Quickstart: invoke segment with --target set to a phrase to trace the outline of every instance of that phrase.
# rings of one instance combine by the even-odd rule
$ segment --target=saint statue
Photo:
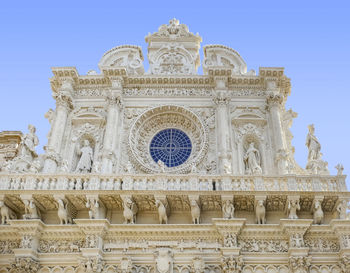
[[[39,142],[38,138],[35,133],[36,132],[36,128],[32,125],[28,125],[28,127],[29,133],[28,133],[22,137],[21,143],[22,147],[21,150],[20,157],[30,158],[31,160],[36,157],[37,157],[37,155],[35,151],[35,147],[39,144]]]
[[[312,124],[308,126],[309,132],[306,139],[306,146],[307,146],[309,151],[308,154],[308,161],[317,160],[321,159],[321,155],[320,150],[321,150],[321,146],[318,140],[314,134],[315,129],[313,124]]]
[[[254,146],[254,142],[251,142],[244,156],[245,167],[246,169],[246,173],[251,175],[254,174],[261,174],[262,172],[261,166],[260,153]]]
[[[90,144],[89,140],[84,140],[84,146],[80,149],[79,147],[78,150],[78,155],[80,155],[80,158],[76,168],[76,172],[84,173],[91,172],[92,165],[93,161],[93,151],[91,147],[90,148]]]

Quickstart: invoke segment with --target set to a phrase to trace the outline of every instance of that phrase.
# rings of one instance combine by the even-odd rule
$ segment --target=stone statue
[[[260,153],[254,146],[254,142],[251,142],[244,156],[244,158],[246,173],[250,175],[259,174],[263,173],[262,172],[261,165]]]
[[[58,216],[61,225],[66,224],[72,223],[72,219],[69,217],[68,216],[68,211],[67,206],[62,199],[59,199],[57,200],[58,204]]]
[[[24,216],[23,214],[23,219],[40,219],[40,212],[37,208],[35,202],[32,200],[24,200],[25,212]]]
[[[324,214],[322,209],[320,201],[316,200],[318,201],[315,201],[313,212],[313,222],[314,224],[318,224],[318,225],[322,224],[323,218],[324,218]]]
[[[22,137],[21,144],[22,145],[20,153],[20,157],[24,158],[28,158],[31,162],[36,156],[37,158],[37,155],[35,151],[35,147],[39,144],[39,142],[38,138],[35,133],[36,132],[36,128],[32,125],[28,125],[28,127],[29,133],[28,133]]]
[[[0,205],[1,223],[3,224],[7,224],[8,220],[12,219],[16,219],[17,217],[15,213],[7,206],[5,205],[4,201],[0,201]]]
[[[123,212],[124,220],[125,218],[124,224],[135,224],[136,222],[136,215],[138,211],[137,205],[129,198],[126,198],[123,203],[124,210]]]
[[[264,205],[264,201],[262,200],[258,200],[256,207],[256,220],[257,224],[265,224],[266,222],[265,213],[266,215],[266,210]]]
[[[82,149],[78,148],[78,155],[80,155],[80,159],[79,160],[76,168],[76,172],[83,173],[87,173],[91,172],[92,165],[93,161],[93,151],[91,147],[90,148],[90,143],[88,139],[84,140],[84,145]]]
[[[313,124],[312,124],[308,126],[309,131],[306,140],[306,146],[307,146],[309,151],[308,154],[308,161],[317,160],[321,159],[321,155],[320,150],[321,150],[321,146],[318,140],[314,134],[315,129]]]
[[[158,210],[159,219],[159,223],[162,224],[166,224],[168,223],[168,219],[166,209],[164,205],[160,200],[156,200],[155,204]]]
[[[89,218],[92,219],[99,219],[99,203],[97,199],[93,198],[89,198],[87,201],[86,206],[89,210]]]
[[[338,205],[336,209],[338,214],[338,218],[341,219],[346,219],[346,214],[348,206],[348,204],[347,200],[342,200]]]
[[[298,219],[297,212],[297,210],[300,210],[300,205],[298,200],[290,200],[288,204],[288,214],[289,212],[288,218],[291,219]]]
[[[191,204],[190,202],[191,208],[191,212],[192,220],[193,224],[199,224],[200,222],[200,208],[196,200],[191,200]]]
[[[223,214],[223,218],[230,219],[234,218],[234,206],[231,200],[227,200],[223,203],[222,210]]]
[[[343,171],[344,169],[343,165],[339,163],[339,165],[338,163],[335,167],[337,170],[337,175],[339,176],[343,175]]]

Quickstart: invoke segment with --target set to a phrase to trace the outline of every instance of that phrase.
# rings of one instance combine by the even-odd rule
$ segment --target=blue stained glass
[[[150,145],[150,153],[154,161],[157,162],[160,160],[164,162],[167,167],[175,167],[180,165],[184,163],[189,157],[191,153],[192,149],[192,145],[191,141],[187,135],[183,131],[173,128],[172,128],[159,131],[153,138]]]

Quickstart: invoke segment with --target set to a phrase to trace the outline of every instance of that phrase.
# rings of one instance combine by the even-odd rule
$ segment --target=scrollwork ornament
[[[291,256],[289,259],[289,269],[290,269],[292,273],[308,273],[311,265],[312,256]]]
[[[14,261],[12,262],[11,267],[13,273],[36,273],[38,272],[40,267],[39,262],[30,257],[16,257]]]

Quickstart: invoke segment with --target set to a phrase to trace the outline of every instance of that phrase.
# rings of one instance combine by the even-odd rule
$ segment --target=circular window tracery
[[[157,173],[161,172],[160,167],[152,156],[150,150],[152,140],[160,132],[167,129],[177,129],[187,135],[191,143],[191,151],[187,159],[181,164],[176,166],[170,167],[164,162],[166,166],[165,172],[170,173],[186,173],[190,172],[194,165],[198,165],[206,154],[208,147],[208,136],[207,127],[195,113],[183,107],[174,105],[164,105],[148,109],[144,112],[135,120],[131,126],[129,134],[129,155],[136,167],[147,173]],[[175,142],[171,146],[169,143],[168,150],[175,149]]]
[[[192,149],[192,144],[190,138],[182,131],[178,129],[174,128],[170,128],[161,131],[156,134],[153,138],[150,145],[150,153],[154,161],[157,162],[161,159],[167,167],[175,167],[180,165],[184,163],[189,157],[191,153]]]

